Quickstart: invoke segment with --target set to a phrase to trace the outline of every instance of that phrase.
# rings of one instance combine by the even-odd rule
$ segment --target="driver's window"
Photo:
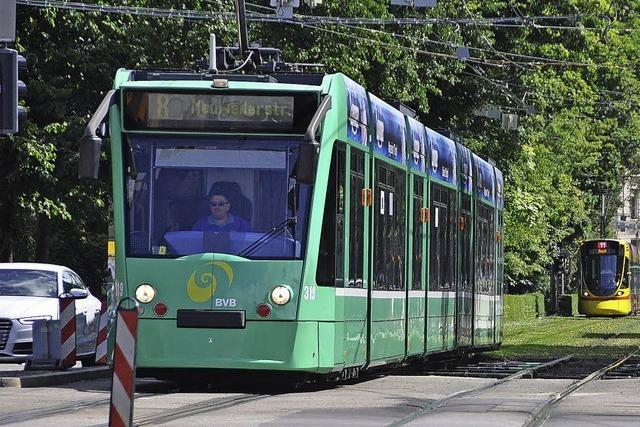
[[[77,286],[76,282],[70,272],[66,271],[64,271],[62,275],[63,285],[63,292],[66,293],[70,292],[72,288],[73,289],[77,287]]]
[[[621,287],[625,289],[630,287],[629,286],[630,276],[628,269],[628,264],[626,264],[623,271],[623,276],[622,285]]]
[[[72,278],[73,278],[76,285],[75,287],[79,289],[83,289],[85,290],[87,289],[81,278],[76,274],[75,273],[71,273]]]

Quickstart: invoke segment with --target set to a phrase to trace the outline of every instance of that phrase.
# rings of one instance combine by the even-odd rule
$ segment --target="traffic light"
[[[16,50],[1,47],[0,52],[0,135],[12,134],[18,132],[18,125],[19,119],[26,117],[26,110],[18,105],[18,101],[26,92],[26,85],[19,78],[19,71],[26,69],[26,61],[24,57],[18,54]]]

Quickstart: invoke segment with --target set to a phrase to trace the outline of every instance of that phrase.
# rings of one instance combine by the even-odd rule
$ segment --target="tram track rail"
[[[413,413],[389,425],[391,427],[395,427],[405,425],[434,410],[444,405],[451,400],[458,399],[473,394],[481,392],[505,383],[511,381],[535,374],[538,371],[551,368],[552,367],[566,362],[572,359],[575,355],[570,355],[547,362],[539,365],[528,367],[506,377],[497,380],[491,383],[477,387],[456,392],[448,395],[441,399],[427,405],[421,407]]]
[[[562,400],[593,380],[599,379],[611,371],[623,365],[628,360],[640,351],[640,346],[638,348],[608,365],[590,374],[584,378],[571,384],[558,393],[555,393],[547,399],[535,407],[533,411],[529,414],[522,427],[537,427],[542,425],[549,417],[554,407]]]
[[[5,425],[10,425],[15,423],[31,421],[38,419],[42,419],[74,412],[85,409],[97,407],[110,404],[110,396],[92,401],[76,401],[63,405],[47,406],[49,407],[30,410],[24,410],[17,413],[6,415],[0,417],[0,426]],[[143,393],[135,396],[136,399],[155,395],[158,393]]]
[[[145,416],[134,417],[133,422],[133,426],[141,426],[162,424],[167,422],[200,414],[211,412],[245,404],[271,397],[271,395],[259,394],[244,394],[226,397],[219,397],[189,404]]]

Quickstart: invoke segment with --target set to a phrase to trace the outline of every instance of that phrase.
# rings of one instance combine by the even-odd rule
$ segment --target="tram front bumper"
[[[275,370],[317,372],[319,368],[318,322],[274,321],[247,321],[244,329],[193,328],[178,328],[175,319],[140,319],[138,327],[136,358],[136,366],[140,368],[197,368],[220,369]]]
[[[579,313],[589,316],[607,316],[626,315],[631,312],[631,304],[629,299],[596,300],[589,300],[581,299],[579,302]]]

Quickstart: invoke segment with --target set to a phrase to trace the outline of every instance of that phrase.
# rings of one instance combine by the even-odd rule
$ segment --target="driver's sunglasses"
[[[211,207],[220,207],[224,206],[228,204],[228,202],[211,202],[209,203]]]

